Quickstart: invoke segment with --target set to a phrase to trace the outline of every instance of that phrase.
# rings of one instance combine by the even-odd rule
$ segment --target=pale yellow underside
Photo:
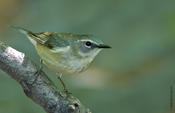
[[[91,60],[87,59],[89,60],[83,59],[78,59],[71,55],[71,52],[67,50],[68,51],[56,52],[56,53],[51,51],[51,50],[48,49],[50,48],[45,47],[42,45],[38,43],[37,42],[35,46],[39,56],[40,56],[43,61],[44,64],[49,68],[50,68],[50,69],[63,74],[72,74],[79,73],[87,69],[89,65],[93,59]]]

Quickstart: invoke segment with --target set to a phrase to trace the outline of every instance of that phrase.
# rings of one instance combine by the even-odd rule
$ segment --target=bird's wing
[[[21,27],[11,26],[13,28],[18,30],[22,33],[26,35],[30,38],[38,43],[43,44],[45,44],[49,39],[50,38],[49,35],[50,35],[54,32],[48,32],[34,33],[31,31]]]
[[[18,30],[22,33],[28,36],[29,40],[35,45],[36,42],[45,46],[46,47],[47,47],[53,52],[60,52],[69,50],[70,46],[69,43],[68,38],[73,37],[81,37],[81,35],[78,35],[70,33],[65,33],[49,32],[33,33],[32,31],[25,29],[21,27],[11,26],[12,27]]]
[[[64,33],[58,33],[54,32],[48,36],[49,38],[45,43],[44,45],[50,49],[51,49],[51,51],[55,52],[59,52],[64,51],[69,49],[69,41],[65,39],[67,38],[66,35],[62,34]]]
[[[47,32],[35,33],[29,32],[28,35],[30,37],[36,41],[37,42],[43,45],[45,45],[48,40],[50,39],[50,35],[54,33],[52,32]]]

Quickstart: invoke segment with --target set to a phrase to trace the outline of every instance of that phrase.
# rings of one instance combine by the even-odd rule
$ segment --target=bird
[[[31,42],[34,46],[37,52],[40,57],[40,64],[41,62],[40,69],[41,72],[42,68],[42,64],[44,64],[50,69],[56,72],[57,77],[60,81],[62,85],[65,92],[68,92],[66,86],[61,78],[62,74],[70,75],[80,73],[88,69],[89,66],[97,55],[103,49],[111,48],[111,46],[106,45],[100,40],[94,37],[93,35],[85,34],[70,33],[64,32],[39,32],[35,33],[22,27],[15,26],[11,26],[16,29],[22,33],[27,36],[27,37]]]

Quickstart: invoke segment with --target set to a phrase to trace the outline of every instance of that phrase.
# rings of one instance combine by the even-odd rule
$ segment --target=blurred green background
[[[60,32],[69,32],[93,34],[98,38],[102,40],[107,44],[112,46],[112,50],[104,50],[98,55],[88,71],[75,76],[62,76],[65,82],[73,95],[79,98],[83,104],[90,108],[93,113],[170,113],[170,93],[169,87],[173,84],[175,85],[175,0],[0,0],[0,39],[9,45],[22,52],[23,52],[39,65],[39,58],[34,48],[25,36],[8,27],[10,25],[22,26],[35,32],[51,31]],[[44,113],[44,110],[27,98],[19,84],[0,70],[0,113]],[[56,78],[55,73],[45,67],[44,71],[48,74],[50,79],[61,89],[59,81]]]

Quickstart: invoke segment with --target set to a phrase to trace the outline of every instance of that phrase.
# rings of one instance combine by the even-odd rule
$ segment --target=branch
[[[70,94],[69,95],[63,92],[60,92],[53,83],[47,76],[43,71],[38,75],[36,74],[37,70],[37,66],[30,60],[25,56],[25,54],[18,51],[1,42],[0,43],[0,69],[1,69],[18,82],[22,87],[24,89],[24,93],[36,103],[40,105],[47,113],[91,113],[88,109],[84,107],[78,99],[74,97]]]

